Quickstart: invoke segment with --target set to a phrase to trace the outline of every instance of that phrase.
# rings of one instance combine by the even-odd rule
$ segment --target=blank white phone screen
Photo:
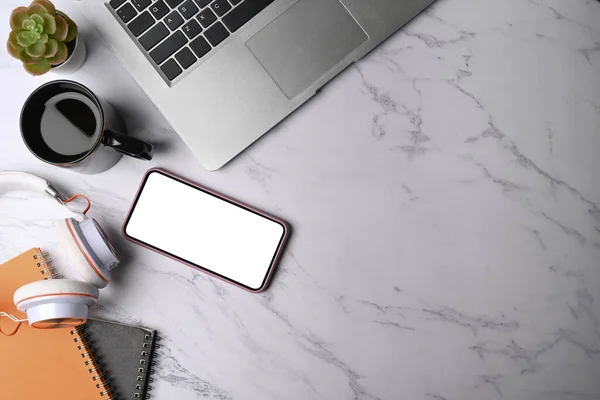
[[[132,238],[171,255],[222,276],[254,290],[260,289],[273,263],[275,255],[285,234],[285,230],[282,224],[155,171],[150,173],[125,227],[125,233]]]

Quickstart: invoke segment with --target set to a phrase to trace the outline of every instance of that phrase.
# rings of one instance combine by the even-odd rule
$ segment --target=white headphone
[[[27,320],[20,320],[11,315],[0,312],[0,315],[7,316],[16,322],[28,321],[31,327],[43,329],[69,327],[80,325],[87,321],[89,307],[95,304],[99,297],[99,289],[106,287],[111,278],[111,272],[119,263],[119,258],[107,235],[95,219],[87,218],[86,214],[90,207],[90,201],[85,196],[78,194],[69,198],[63,195],[46,181],[33,175],[19,172],[0,172],[0,192],[11,190],[25,189],[47,194],[74,213],[81,217],[81,221],[71,218],[58,221],[57,225],[61,248],[67,253],[69,260],[82,281],[67,279],[55,279],[32,282],[15,291],[13,301],[18,310],[27,314]],[[81,198],[87,201],[87,207],[81,212],[68,204],[77,198]]]

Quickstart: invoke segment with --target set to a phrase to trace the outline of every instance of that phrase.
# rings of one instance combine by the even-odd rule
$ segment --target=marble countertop
[[[29,77],[14,60],[1,51],[0,169],[34,172],[67,191],[87,193],[94,201],[93,213],[113,234],[125,261],[92,315],[159,329],[163,341],[152,391],[156,399],[394,399],[439,400],[488,399],[577,400],[600,399],[600,2],[593,0],[441,0],[362,61],[345,72],[312,101],[218,173],[205,172],[96,33],[83,23],[75,1],[57,0],[57,5],[78,20],[89,51],[87,63],[72,78],[87,85],[122,111],[132,135],[154,142],[159,150],[151,163],[125,159],[107,173],[88,177],[43,165],[27,152],[19,136],[18,117],[23,100],[39,84],[59,76]],[[144,171],[158,165],[288,220],[295,229],[270,289],[261,295],[249,294],[122,240],[118,231]],[[0,260],[5,260],[36,245],[50,250],[63,274],[69,274],[53,234],[53,220],[65,214],[41,196],[16,192],[2,194],[0,201]],[[0,8],[3,19],[22,1],[4,0]]]

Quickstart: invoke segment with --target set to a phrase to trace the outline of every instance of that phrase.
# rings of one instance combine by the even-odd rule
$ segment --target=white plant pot
[[[69,56],[65,62],[59,65],[52,68],[51,71],[62,75],[68,75],[73,73],[80,69],[85,61],[87,53],[85,43],[81,36],[77,36],[74,50]]]

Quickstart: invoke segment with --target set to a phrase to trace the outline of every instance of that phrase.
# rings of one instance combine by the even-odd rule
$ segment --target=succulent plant
[[[66,45],[76,38],[78,32],[77,25],[63,13],[57,10],[52,2],[48,0],[34,0],[29,7],[17,7],[10,16],[10,24],[11,30],[7,44],[9,54],[22,62],[26,71],[33,75],[41,75],[47,73],[54,66],[59,65],[66,61],[69,55],[69,47]]]

